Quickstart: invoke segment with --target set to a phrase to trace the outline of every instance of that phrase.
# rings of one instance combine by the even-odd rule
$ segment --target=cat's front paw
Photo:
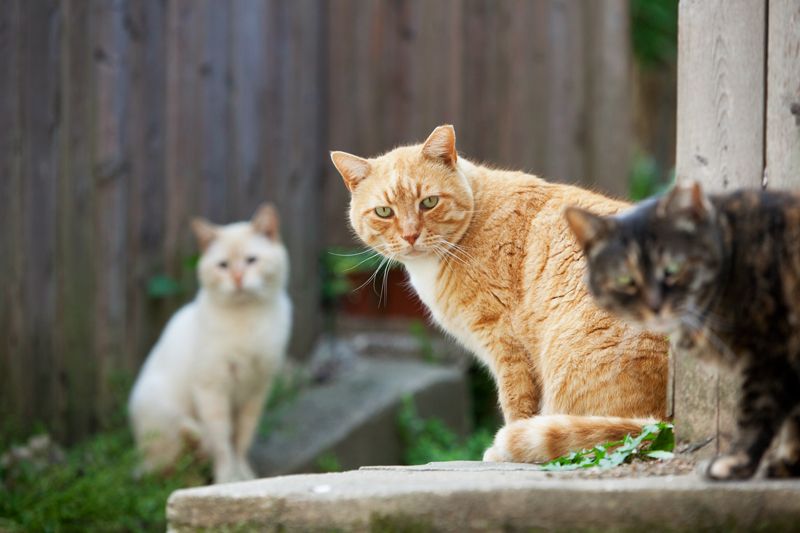
[[[755,473],[757,466],[744,452],[733,454],[720,456],[711,461],[707,468],[705,473],[707,478],[719,481],[749,479]]]
[[[491,447],[490,447],[484,452],[482,461],[486,462],[512,462],[512,457],[508,447],[508,426],[507,426],[500,429],[497,433]]]

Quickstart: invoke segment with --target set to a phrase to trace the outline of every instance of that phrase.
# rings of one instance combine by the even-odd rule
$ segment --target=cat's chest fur
[[[202,381],[214,382],[219,386],[229,389],[233,392],[243,392],[238,389],[260,388],[267,377],[272,375],[282,360],[290,327],[291,307],[286,296],[282,295],[276,301],[261,307],[249,309],[217,309],[212,306],[201,306],[197,311],[197,328],[195,332],[198,378]]]
[[[430,311],[433,318],[445,331],[453,336],[463,345],[486,363],[490,362],[488,352],[479,337],[470,329],[465,312],[457,314],[447,311],[442,304],[442,300],[445,296],[440,294],[439,281],[439,275],[441,264],[438,259],[429,257],[407,260],[404,264],[410,281],[418,296]]]

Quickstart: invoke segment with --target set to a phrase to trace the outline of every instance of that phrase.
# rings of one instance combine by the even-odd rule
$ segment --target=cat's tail
[[[594,447],[595,445],[623,439],[628,434],[635,436],[641,432],[644,425],[655,423],[657,419],[641,419],[599,416],[556,415],[541,415],[512,422],[499,430],[495,437],[493,445],[484,453],[483,461],[533,463],[548,461],[572,452]]]

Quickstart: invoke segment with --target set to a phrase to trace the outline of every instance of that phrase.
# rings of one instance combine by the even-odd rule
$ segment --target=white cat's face
[[[198,274],[201,286],[208,291],[229,300],[243,300],[268,298],[286,285],[288,274],[288,255],[278,236],[277,229],[277,216],[271,207],[268,214],[259,211],[251,222],[242,222],[221,226],[214,226],[202,221],[195,221],[195,232],[204,250],[198,266]]]

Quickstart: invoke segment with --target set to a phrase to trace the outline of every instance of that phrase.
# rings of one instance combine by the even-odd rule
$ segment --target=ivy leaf
[[[147,293],[149,297],[156,299],[168,298],[173,296],[182,294],[185,290],[177,281],[170,277],[165,275],[157,275],[150,278],[147,285]]]
[[[565,471],[591,467],[610,468],[635,460],[668,459],[673,457],[674,441],[673,424],[661,422],[644,426],[641,433],[635,436],[628,435],[622,440],[597,445],[590,449],[570,453],[541,465],[541,470],[552,471]]]
[[[670,459],[674,457],[674,453],[667,451],[659,450],[650,451],[644,452],[644,455],[656,459]]]

